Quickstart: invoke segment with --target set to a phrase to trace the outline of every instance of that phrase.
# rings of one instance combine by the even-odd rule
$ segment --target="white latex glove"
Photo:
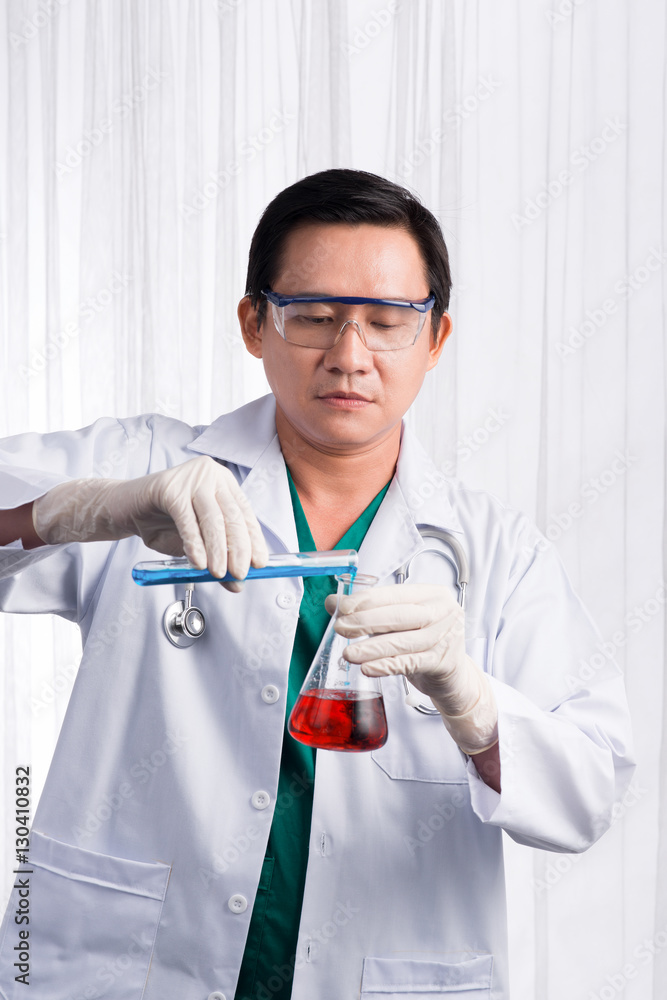
[[[33,523],[38,536],[48,544],[121,539],[136,534],[151,548],[171,556],[185,555],[194,566],[201,569],[208,567],[213,575],[221,577],[228,571],[241,580],[245,577],[250,565],[261,567],[268,562],[268,550],[260,527],[248,501],[231,472],[208,456],[199,456],[176,467],[132,480],[82,479],[58,485],[33,503]],[[240,583],[223,584],[228,590],[241,590]]]
[[[342,655],[348,660],[362,665],[362,672],[371,676],[404,674],[419,691],[431,698],[452,737],[464,752],[475,755],[497,743],[497,708],[492,688],[487,676],[465,652],[464,615],[450,588],[444,586],[410,583],[372,588],[360,594],[340,597],[336,632],[347,638],[369,637],[348,645]],[[326,599],[327,610],[331,613],[335,610],[336,594]]]

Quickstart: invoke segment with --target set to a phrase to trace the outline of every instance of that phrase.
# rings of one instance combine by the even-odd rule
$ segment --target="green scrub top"
[[[290,664],[282,751],[277,799],[265,857],[252,914],[236,992],[234,1000],[287,1000],[291,997],[294,966],[308,855],[315,769],[315,750],[293,739],[288,733],[287,722],[330,618],[324,606],[325,597],[337,590],[336,578],[316,576],[303,578],[304,589]],[[335,549],[359,549],[390,484],[388,482],[336,545]],[[300,551],[315,551],[316,547],[291,475],[287,472]]]

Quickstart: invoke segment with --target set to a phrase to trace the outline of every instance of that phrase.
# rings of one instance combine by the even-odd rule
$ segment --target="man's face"
[[[400,421],[419,391],[426,372],[436,364],[452,323],[447,313],[442,319],[437,344],[433,339],[430,313],[414,346],[394,351],[369,352],[353,325],[348,325],[340,341],[328,351],[289,344],[276,331],[270,306],[261,329],[257,331],[256,312],[245,297],[238,308],[247,349],[263,360],[266,376],[276,400],[278,430],[288,434],[293,448],[306,443],[329,454],[359,453],[371,449],[391,436],[400,434]],[[273,284],[273,290],[284,295],[323,295],[418,300],[427,298],[430,291],[418,245],[406,230],[363,224],[309,224],[292,232],[287,240],[282,268]],[[345,319],[357,319],[363,329],[364,305],[345,306]]]

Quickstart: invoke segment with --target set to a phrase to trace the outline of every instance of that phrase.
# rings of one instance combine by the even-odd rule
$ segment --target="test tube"
[[[348,571],[354,578],[358,564],[358,555],[355,549],[308,552],[271,554],[267,565],[261,568],[250,567],[246,580],[281,577],[332,576]],[[139,586],[148,586],[170,584],[232,581],[237,579],[228,573],[222,578],[215,577],[206,569],[198,569],[190,564],[186,557],[172,559],[140,562],[133,567],[132,577]]]

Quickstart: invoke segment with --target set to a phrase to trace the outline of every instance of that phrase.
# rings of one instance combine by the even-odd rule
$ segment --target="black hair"
[[[265,208],[251,241],[245,290],[253,306],[258,309],[258,326],[262,324],[266,314],[266,300],[260,295],[262,288],[273,288],[273,282],[281,269],[287,238],[294,229],[307,223],[352,224],[368,223],[389,228],[402,228],[416,240],[424,263],[430,292],[436,299],[431,315],[432,331],[437,333],[442,315],[448,308],[451,289],[451,277],[448,254],[440,226],[434,215],[408,190],[378,175],[365,171],[337,168],[309,175],[281,191]]]

